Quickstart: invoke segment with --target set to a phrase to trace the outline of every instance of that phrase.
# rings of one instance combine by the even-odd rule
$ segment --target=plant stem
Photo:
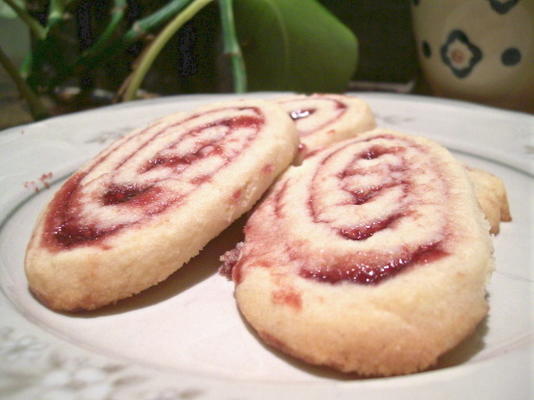
[[[132,74],[129,78],[123,98],[125,102],[133,99],[146,74],[152,65],[155,59],[169,40],[176,32],[181,27],[195,15],[204,7],[214,0],[194,0],[184,11],[176,15],[174,19],[169,22],[150,45],[146,52],[142,56],[139,63]]]
[[[127,4],[127,0],[114,0],[113,7],[111,11],[111,19],[109,23],[96,42],[81,55],[80,60],[88,60],[97,55],[107,48],[108,44],[117,28],[124,17]]]
[[[61,21],[64,15],[64,4],[63,0],[50,0],[49,12],[47,22],[47,32],[60,21]]]
[[[27,79],[28,77],[31,73],[33,59],[32,54],[31,52],[28,52],[25,57],[20,67],[20,74],[23,79]]]
[[[124,42],[129,45],[148,33],[153,28],[169,20],[172,16],[177,14],[189,4],[193,0],[173,0],[152,14],[140,20],[135,22],[131,28],[124,36]]]
[[[27,55],[20,69],[21,74],[26,80],[29,85],[35,89],[39,86],[42,88],[50,88],[49,79],[42,76],[42,68],[44,63],[48,62],[54,66],[60,74],[65,68],[63,60],[63,55],[56,50],[57,40],[54,34],[60,24],[65,21],[66,8],[69,4],[73,4],[73,0],[49,0],[47,20],[45,27],[39,25],[44,32],[42,36],[38,37],[32,47],[32,51]]]
[[[66,67],[65,71],[53,80],[52,85],[55,86],[74,73],[74,71],[81,71],[90,70],[107,57],[112,57],[120,53],[129,46],[155,28],[169,20],[172,16],[177,14],[193,0],[173,0],[152,14],[140,20],[136,21],[133,25],[122,37],[111,40],[111,31],[108,38],[104,37],[113,23],[111,23],[98,41],[92,46],[81,54],[81,56],[72,64]],[[114,14],[113,18],[118,17]]]
[[[26,83],[19,73],[16,67],[6,55],[0,47],[0,63],[15,83],[20,94],[27,102],[30,109],[30,112],[35,120],[45,118],[49,116],[49,114],[45,107],[42,103],[39,98]]]
[[[229,56],[231,61],[233,78],[234,92],[239,93],[244,93],[247,89],[247,81],[245,64],[239,44],[236,33],[234,18],[232,4],[232,0],[219,0],[223,35],[224,49],[224,55]]]
[[[41,40],[46,37],[46,29],[24,9],[19,6],[12,0],[4,0],[7,5],[10,6],[20,19],[28,26],[30,30],[34,35],[37,38]]]

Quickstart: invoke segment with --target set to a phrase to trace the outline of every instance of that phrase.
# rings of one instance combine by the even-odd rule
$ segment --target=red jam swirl
[[[154,186],[139,186],[134,184],[120,185],[112,184],[102,197],[102,204],[106,206],[129,202],[127,203],[131,206],[142,206],[153,201],[158,191]]]
[[[406,150],[411,149],[413,157],[424,157],[425,149],[410,141],[381,135],[369,139],[355,140],[325,156],[320,162],[311,181],[306,206],[312,223],[327,226],[335,236],[330,239],[325,238],[324,251],[328,252],[329,240],[344,240],[361,243],[382,232],[392,233],[405,219],[418,219],[418,206],[426,204],[420,195],[427,189],[416,186],[416,174],[422,172],[412,166]],[[305,278],[333,284],[345,281],[361,284],[377,284],[416,264],[424,264],[446,256],[443,244],[447,234],[446,225],[439,225],[428,239],[418,243],[411,243],[409,238],[404,239],[408,244],[396,249],[389,249],[387,239],[383,247],[357,247],[354,251],[325,258],[321,258],[295,246],[289,246],[289,258],[299,265],[299,275]],[[382,216],[378,218],[369,218],[359,210],[374,201],[378,201],[384,196],[390,196],[391,208],[381,209]],[[286,186],[282,185],[278,192],[273,194],[273,214],[283,218]],[[344,201],[325,200],[325,193],[337,189]],[[352,221],[337,219],[331,209],[343,206],[343,216],[353,216]],[[369,185],[360,182],[367,182],[370,177],[380,182]],[[341,155],[347,151],[354,151],[354,156]],[[439,198],[446,198],[447,193],[441,193]],[[339,165],[339,159],[345,162]]]
[[[368,262],[351,262],[350,259],[335,265],[323,266],[318,268],[310,269],[302,267],[299,272],[300,276],[322,282],[334,284],[345,281],[361,284],[377,284],[384,280],[393,276],[409,266],[416,264],[425,264],[431,261],[435,261],[447,255],[444,251],[440,249],[440,243],[431,243],[420,247],[412,252],[407,251],[393,258],[386,258],[380,261],[373,261],[373,257],[369,257]],[[379,259],[383,257],[377,256]]]
[[[103,153],[90,165],[67,180],[54,197],[45,216],[42,244],[52,251],[93,244],[100,244],[106,237],[180,204],[196,189],[210,180],[212,175],[228,165],[255,140],[265,121],[263,113],[256,107],[239,107],[214,109],[200,114],[195,114],[173,123],[157,123],[132,136],[126,138]],[[206,167],[197,172],[195,166],[210,158],[216,159],[210,173],[206,174]],[[107,209],[113,216],[111,222],[96,215],[99,209]],[[184,182],[180,189],[175,189],[169,183],[175,181]],[[227,111],[234,112],[232,118],[220,114]],[[127,146],[131,147],[123,154],[119,153]],[[132,170],[137,172],[132,179]],[[135,137],[138,144],[133,146]]]
[[[343,237],[347,239],[354,240],[364,240],[372,236],[376,233],[392,226],[395,221],[399,220],[402,216],[402,214],[393,214],[384,219],[380,219],[369,222],[363,225],[347,227],[345,227],[338,229],[338,233]]]

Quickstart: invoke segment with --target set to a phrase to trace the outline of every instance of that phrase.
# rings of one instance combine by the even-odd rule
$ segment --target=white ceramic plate
[[[218,257],[240,238],[240,224],[234,225],[206,248],[197,258],[162,284],[115,306],[87,314],[71,315],[52,312],[36,301],[29,292],[23,271],[24,252],[37,215],[66,176],[120,135],[165,114],[228,98],[233,96],[183,96],[136,102],[61,117],[4,131],[0,137],[0,399],[127,399],[131,400],[212,399],[333,399],[366,398],[429,399],[473,398],[488,399],[526,399],[533,388],[533,269],[532,244],[534,133],[534,118],[530,115],[503,111],[471,104],[412,96],[380,94],[361,94],[376,114],[379,126],[425,135],[447,146],[461,159],[474,166],[483,168],[503,178],[508,189],[514,222],[503,224],[500,235],[495,238],[496,270],[489,285],[490,314],[473,335],[457,348],[442,358],[436,369],[409,376],[377,379],[360,379],[305,365],[284,356],[262,345],[238,314],[233,297],[233,284],[217,273]],[[266,97],[277,95],[262,93],[251,96]]]

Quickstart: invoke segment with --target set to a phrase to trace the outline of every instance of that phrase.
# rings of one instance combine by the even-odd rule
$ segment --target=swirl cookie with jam
[[[488,311],[485,286],[493,268],[492,249],[488,224],[481,211],[465,168],[444,148],[429,140],[386,130],[376,130],[333,145],[306,159],[301,166],[289,168],[251,216],[245,228],[245,240],[224,257],[226,270],[234,278],[237,304],[244,317],[266,343],[288,354],[313,364],[326,365],[344,372],[355,372],[365,376],[406,374],[426,369],[434,364],[440,355],[454,347],[472,332]]]
[[[299,143],[294,124],[281,107],[273,103],[253,100],[219,103],[188,113],[175,114],[124,137],[104,151],[68,179],[55,195],[39,219],[27,250],[25,267],[30,289],[45,305],[58,310],[90,310],[133,295],[162,281],[193,257],[214,237],[250,208],[294,158]]]

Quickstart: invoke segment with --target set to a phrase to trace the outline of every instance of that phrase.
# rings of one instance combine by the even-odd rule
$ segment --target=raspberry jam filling
[[[383,219],[375,220],[371,222],[364,225],[352,227],[344,227],[339,229],[338,231],[341,236],[347,239],[361,241],[359,240],[364,240],[372,236],[376,233],[390,227],[391,225],[402,217],[402,214],[394,214]]]
[[[78,217],[72,213],[72,210],[77,208],[79,201],[78,189],[80,182],[85,176],[85,174],[75,174],[68,180],[56,194],[50,206],[46,217],[42,243],[52,250],[56,250],[59,248],[68,248],[73,247],[82,243],[95,242],[100,238],[109,234],[121,228],[121,226],[113,226],[105,228],[98,227],[97,224],[81,224]],[[110,188],[106,193],[102,200],[111,204],[115,204],[125,200],[128,194]]]
[[[444,242],[448,229],[439,215],[439,205],[435,216],[430,212],[422,216],[420,211],[428,209],[428,205],[435,203],[434,197],[428,193],[436,190],[439,199],[447,199],[446,187],[439,182],[431,186],[419,185],[419,174],[426,173],[439,178],[439,172],[434,171],[431,163],[426,161],[416,165],[424,157],[425,149],[406,140],[379,135],[370,139],[357,140],[330,153],[320,161],[312,179],[306,204],[312,222],[329,228],[336,236],[328,240],[335,241],[349,241],[355,243],[352,251],[340,242],[344,249],[324,257],[308,255],[310,250],[292,248],[290,257],[299,267],[299,275],[305,278],[333,284],[343,281],[365,284],[376,284],[415,264],[424,264],[446,257]],[[402,224],[414,226],[418,229],[429,229],[429,236],[417,235],[417,241],[412,243],[408,237],[399,239],[399,244],[390,246],[389,235],[397,235],[396,231]],[[274,209],[277,216],[283,216],[286,186],[274,195]],[[370,247],[364,247],[367,240],[379,234],[383,243],[377,247],[377,241]],[[435,222],[428,227],[422,225],[420,218]],[[328,241],[324,241],[324,251],[328,253]]]
[[[207,182],[211,182],[211,177],[227,165],[254,141],[265,120],[260,110],[255,107],[217,109],[194,115],[171,125],[156,124],[138,133],[138,146],[133,149],[131,137],[116,145],[98,158],[87,169],[72,176],[55,195],[46,214],[41,244],[53,251],[91,244],[101,244],[103,239],[129,226],[138,224],[144,220],[180,204],[196,189]],[[216,115],[225,111],[244,114],[231,117]],[[195,167],[210,158],[209,167]],[[132,171],[136,171],[136,176],[132,182]],[[172,182],[183,182],[177,185]]]
[[[311,269],[302,266],[299,272],[300,276],[322,282],[334,284],[343,281],[347,281],[360,284],[376,284],[398,273],[402,270],[414,264],[425,264],[432,261],[436,261],[448,254],[440,248],[440,242],[437,242],[421,246],[413,252],[406,251],[402,255],[390,259],[386,259],[381,262],[372,259],[376,257],[370,257],[366,263],[362,261],[355,263],[349,258],[333,265]]]
[[[102,197],[102,203],[106,206],[129,202],[127,203],[131,206],[142,206],[154,201],[159,191],[154,186],[150,186],[124,185],[120,185],[112,184],[104,194]]]

